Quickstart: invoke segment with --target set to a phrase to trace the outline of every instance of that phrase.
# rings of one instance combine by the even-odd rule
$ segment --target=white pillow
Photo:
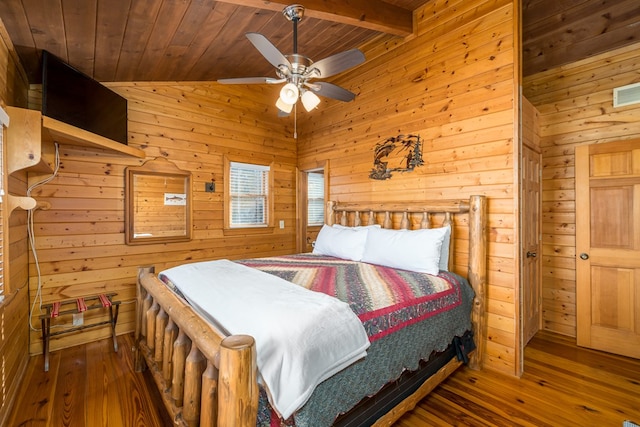
[[[381,225],[379,224],[368,225],[352,227],[346,226],[344,226],[340,224],[333,224],[334,229],[335,228],[344,229],[358,229],[377,228],[381,228]]]
[[[314,254],[325,255],[356,261],[361,261],[363,255],[369,229],[367,228],[342,228],[330,227],[325,224],[321,229],[316,240],[313,251]]]
[[[446,229],[441,249],[440,256],[439,265],[439,269],[443,271],[449,271],[448,266],[450,246],[451,232],[451,227],[452,226],[448,225],[442,228]]]
[[[381,265],[412,271],[437,275],[439,271],[440,256],[443,240],[447,231],[446,227],[440,228],[415,230],[411,231],[369,228],[362,261],[369,263]]]

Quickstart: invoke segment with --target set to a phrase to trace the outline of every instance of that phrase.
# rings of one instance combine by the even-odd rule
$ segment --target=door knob
[[[581,252],[580,257],[582,260],[586,260],[589,259],[589,255],[586,253],[582,253]]]
[[[532,258],[531,257],[533,258],[537,257],[537,253],[536,252],[532,252],[528,251],[526,254],[527,259],[528,258]]]

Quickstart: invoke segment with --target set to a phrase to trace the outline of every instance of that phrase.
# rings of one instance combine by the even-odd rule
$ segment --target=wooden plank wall
[[[220,258],[234,259],[295,252],[295,193],[297,150],[287,122],[279,119],[273,101],[277,96],[276,87],[252,87],[249,93],[245,87],[220,85],[215,83],[124,83],[109,85],[129,100],[129,144],[144,149],[148,158],[165,157],[182,169],[192,171],[193,207],[193,238],[190,242],[128,246],[124,244],[124,170],[126,166],[142,164],[140,160],[114,155],[94,149],[61,145],[60,150],[62,160],[59,174],[55,179],[31,193],[37,200],[49,202],[52,208],[35,212],[36,246],[40,265],[43,301],[47,302],[86,294],[114,291],[123,302],[117,329],[119,333],[134,330],[134,311],[135,281],[138,265],[155,264],[160,270],[183,262]],[[275,221],[285,220],[285,227],[266,234],[256,230],[242,234],[224,235],[223,230],[223,156],[227,154],[250,162],[258,160],[274,161],[275,179]],[[52,350],[108,336],[108,328],[102,328],[62,336],[52,342]],[[40,335],[31,333],[30,350],[32,354],[42,351]],[[37,289],[37,271],[31,258],[30,289],[34,294]],[[205,193],[205,182],[216,181],[216,193]],[[85,314],[85,322],[93,321],[101,312],[97,310]]]
[[[540,133],[543,161],[543,318],[544,329],[576,337],[575,216],[575,191],[574,148],[581,145],[640,138],[640,104],[613,109],[613,88],[639,82],[640,44],[636,44],[527,77],[523,82],[524,94],[540,112]]]
[[[404,41],[391,38],[364,48],[368,61],[354,72],[343,75],[337,83],[358,93],[356,100],[348,104],[324,104],[300,121],[299,164],[330,163],[330,197],[343,202],[354,201],[411,200],[465,198],[475,193],[488,196],[489,224],[489,271],[487,367],[511,374],[518,374],[518,287],[516,254],[517,234],[517,189],[514,138],[518,128],[514,124],[517,105],[515,75],[516,52],[514,26],[517,19],[516,2],[506,0],[490,2],[479,1],[431,1],[414,15],[418,30],[417,35]],[[424,165],[409,173],[397,173],[390,180],[378,181],[369,179],[368,175],[373,166],[374,145],[390,136],[418,133],[424,141]],[[456,250],[461,256],[468,247],[466,223],[456,223]],[[456,271],[466,274],[465,260],[455,266]]]
[[[7,291],[4,302],[0,303],[0,381],[3,385],[0,389],[0,425],[3,425],[27,365],[28,339],[27,283],[28,279],[28,249],[26,229],[26,212],[17,209],[8,219],[8,229],[3,229],[2,241],[4,250],[8,257],[4,265],[8,270],[9,274],[3,277]],[[0,71],[0,105],[26,105],[27,95],[27,82],[26,75],[18,63],[17,55],[1,20],[0,22]],[[8,181],[8,192],[15,195],[26,195],[27,177],[25,172],[16,172]],[[3,206],[3,218],[8,215]]]

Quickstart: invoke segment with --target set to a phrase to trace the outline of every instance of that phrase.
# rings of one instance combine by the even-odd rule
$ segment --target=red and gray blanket
[[[423,320],[462,304],[461,284],[455,275],[442,271],[436,276],[330,257],[310,254],[299,254],[275,257],[235,261],[277,276],[311,290],[324,293],[346,302],[361,320],[371,342],[376,340],[404,327]]]

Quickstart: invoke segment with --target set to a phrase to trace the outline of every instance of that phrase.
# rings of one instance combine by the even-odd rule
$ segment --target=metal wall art
[[[370,179],[384,180],[392,177],[392,172],[405,172],[412,171],[415,167],[423,165],[421,140],[419,135],[399,135],[396,137],[390,137],[376,144],[374,152],[374,166],[369,175]]]

